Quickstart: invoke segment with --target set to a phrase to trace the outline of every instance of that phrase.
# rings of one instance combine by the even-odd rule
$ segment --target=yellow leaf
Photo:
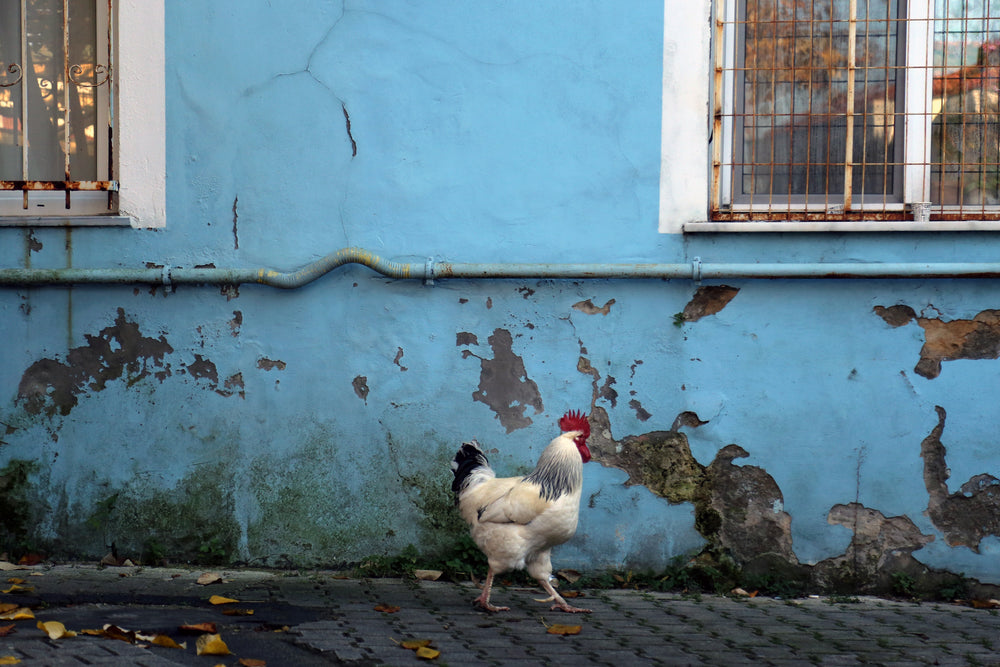
[[[7,579],[7,584],[22,584],[26,583],[26,580],[14,577]]]
[[[0,656],[0,665],[15,665],[20,663],[21,661],[17,658],[13,656]]]
[[[214,605],[234,603],[238,602],[238,600],[217,595],[213,595],[209,598],[209,602]]]
[[[575,635],[581,633],[582,626],[574,625],[555,624],[547,627],[547,631],[549,634],[560,635]]]
[[[14,609],[0,614],[0,620],[28,620],[36,618],[33,613],[29,608],[18,607]]]
[[[159,634],[152,639],[151,643],[158,646],[170,648],[186,649],[186,643],[179,644],[167,635]]]
[[[208,585],[222,582],[222,577],[217,573],[212,572],[208,572],[203,574],[197,579],[196,583],[200,585]]]
[[[66,629],[63,623],[56,621],[51,621],[43,622],[39,621],[36,625],[37,627],[47,633],[50,639],[54,640],[66,637],[75,637],[77,633]]]
[[[436,658],[440,655],[440,651],[432,648],[426,647],[421,647],[416,650],[416,656],[421,659],[432,660]]]
[[[28,593],[33,591],[33,587],[29,586],[25,586],[14,584],[9,588],[1,592],[7,594]]]
[[[254,614],[254,609],[235,608],[230,609],[221,610],[223,615],[232,616],[249,616]]]
[[[13,603],[0,603],[0,614],[8,612],[18,608],[18,605]]]
[[[236,663],[242,667],[266,667],[266,661],[257,659],[246,658],[242,658]]]
[[[231,654],[227,646],[219,634],[208,634],[197,637],[196,648],[197,655],[229,655]]]
[[[426,639],[420,639],[418,640],[407,640],[403,641],[400,645],[404,648],[410,650],[417,650],[417,649],[429,646],[432,642],[432,640]]]
[[[385,613],[395,613],[401,610],[401,607],[384,603],[374,606],[374,610]]]

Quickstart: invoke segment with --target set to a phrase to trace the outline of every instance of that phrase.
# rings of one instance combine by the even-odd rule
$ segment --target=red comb
[[[574,431],[582,431],[585,438],[588,438],[590,434],[590,425],[585,415],[581,411],[566,411],[564,416],[560,418],[559,423],[560,428],[563,432]]]

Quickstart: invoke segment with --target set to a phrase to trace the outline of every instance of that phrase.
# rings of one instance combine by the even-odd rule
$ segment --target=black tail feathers
[[[451,468],[454,474],[452,489],[456,496],[460,493],[469,475],[477,468],[490,466],[488,460],[476,440],[463,443],[451,464]]]

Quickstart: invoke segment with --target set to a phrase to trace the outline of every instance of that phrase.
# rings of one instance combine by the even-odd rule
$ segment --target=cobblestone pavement
[[[478,591],[470,584],[406,581],[395,579],[347,579],[328,572],[221,571],[223,582],[203,586],[195,582],[203,571],[156,568],[98,568],[80,565],[35,568],[5,572],[0,602],[32,609],[33,619],[0,620],[0,663],[60,667],[64,665],[240,665],[262,661],[267,665],[425,665],[429,662],[401,645],[408,640],[428,640],[439,653],[431,665],[606,665],[617,667],[640,665],[1000,665],[1000,616],[997,611],[943,603],[912,603],[870,598],[749,599],[705,595],[693,597],[628,590],[589,590],[572,602],[594,609],[590,616],[551,612],[534,589],[498,586],[493,601],[511,607],[509,612],[491,615],[474,609],[469,603]],[[162,633],[187,643],[185,650],[84,635],[51,639],[35,623],[60,620],[69,630],[97,629],[109,624],[150,635]],[[224,656],[196,656],[196,637],[180,634],[180,625],[212,622],[232,653]],[[557,624],[580,626],[578,635],[552,635],[547,628]],[[212,605],[212,594],[237,599],[235,603]]]

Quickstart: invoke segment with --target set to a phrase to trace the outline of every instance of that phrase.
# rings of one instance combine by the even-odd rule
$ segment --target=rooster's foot
[[[592,610],[583,608],[574,607],[566,603],[561,604],[557,604],[552,605],[550,609],[552,611],[562,611],[568,613],[592,613]]]
[[[486,611],[491,612],[495,612],[508,611],[511,609],[508,607],[504,607],[496,606],[487,601],[480,598],[476,598],[473,602],[473,605]]]

